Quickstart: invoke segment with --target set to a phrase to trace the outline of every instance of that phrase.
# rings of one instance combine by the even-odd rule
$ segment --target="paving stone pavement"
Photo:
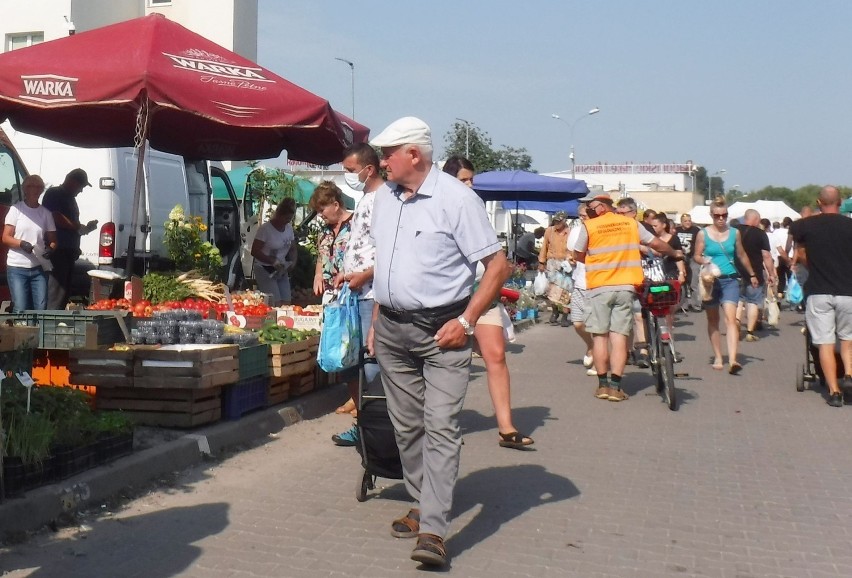
[[[581,367],[582,346],[571,329],[541,324],[519,334],[509,353],[516,426],[536,439],[533,452],[499,448],[481,360],[475,360],[463,422],[465,443],[448,548],[453,558],[447,574],[476,578],[544,576],[589,577],[719,577],[723,578],[852,576],[852,464],[849,440],[852,409],[827,407],[822,389],[795,392],[796,365],[805,361],[800,315],[784,311],[780,332],[765,333],[758,343],[740,343],[744,371],[739,377],[712,370],[703,314],[683,315],[674,332],[685,361],[676,370],[690,375],[679,380],[682,402],[678,412],[670,412],[654,392],[650,371],[630,368],[623,384],[631,399],[618,404],[593,398],[596,381]],[[415,576],[423,571],[408,558],[414,541],[391,538],[389,522],[408,511],[402,482],[384,479],[364,504],[354,500],[361,469],[354,449],[333,447],[329,437],[349,426],[349,419],[332,414],[287,428],[256,447],[209,466],[184,471],[169,487],[146,494],[115,513],[105,512],[86,521],[84,526],[0,550],[0,572],[12,577],[218,577]]]

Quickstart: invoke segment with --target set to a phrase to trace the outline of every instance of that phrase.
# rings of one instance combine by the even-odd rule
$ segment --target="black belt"
[[[274,273],[276,270],[274,266],[268,265],[261,265],[264,270],[270,273]]]
[[[405,324],[412,324],[427,328],[430,330],[436,330],[449,320],[457,317],[463,313],[469,302],[470,298],[469,297],[451,304],[438,307],[415,310],[396,310],[383,305],[379,305],[379,310],[382,315],[394,322]]]
[[[717,278],[722,279],[737,279],[741,276],[738,274],[729,274],[727,275],[721,275]]]

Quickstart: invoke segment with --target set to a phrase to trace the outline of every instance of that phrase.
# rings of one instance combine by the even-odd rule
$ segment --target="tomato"
[[[133,307],[132,311],[134,316],[138,317],[142,317],[145,316],[145,306],[144,304],[140,302],[133,306]]]

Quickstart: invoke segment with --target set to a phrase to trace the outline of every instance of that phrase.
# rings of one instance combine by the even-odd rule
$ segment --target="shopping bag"
[[[804,297],[802,288],[797,279],[796,274],[792,274],[788,282],[786,290],[786,299],[788,303],[794,306],[802,303]]]
[[[334,299],[323,308],[323,320],[317,359],[318,366],[325,372],[330,373],[357,366],[359,362],[359,355],[362,341],[361,336],[361,325],[358,301],[358,297],[349,290],[348,283],[344,283],[340,291]]]
[[[536,276],[533,285],[533,290],[535,295],[538,296],[544,295],[548,290],[549,283],[546,273],[539,271]]]
[[[775,286],[770,284],[771,285],[767,285],[767,293],[765,299],[765,312],[768,326],[778,327],[780,319],[780,308],[777,299]]]

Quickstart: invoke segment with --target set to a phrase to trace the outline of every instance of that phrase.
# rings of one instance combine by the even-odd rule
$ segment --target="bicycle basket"
[[[645,279],[639,296],[643,308],[647,308],[662,309],[677,306],[680,300],[680,284],[676,281],[672,280],[661,282],[656,282]]]

